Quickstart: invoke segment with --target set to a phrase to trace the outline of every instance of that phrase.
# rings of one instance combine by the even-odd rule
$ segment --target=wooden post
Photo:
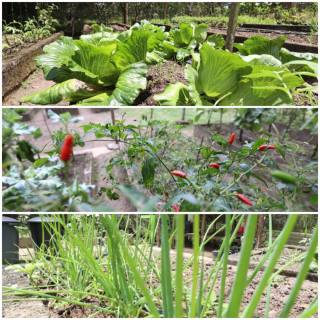
[[[123,23],[127,25],[128,23],[128,19],[129,21],[128,16],[128,3],[124,3],[123,6]]]
[[[260,214],[258,218],[258,221],[256,233],[256,243],[255,248],[260,248],[264,240],[263,234],[264,230],[264,226],[265,216],[264,214]]]
[[[186,112],[186,108],[182,108],[182,119],[183,123],[185,120]]]
[[[226,41],[226,49],[227,49],[231,52],[233,51],[233,47],[236,29],[237,24],[237,20],[240,8],[240,3],[232,3],[230,6],[230,10],[229,17],[227,34]]]

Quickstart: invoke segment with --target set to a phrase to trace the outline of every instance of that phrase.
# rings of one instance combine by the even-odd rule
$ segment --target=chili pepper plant
[[[299,264],[299,270],[287,296],[282,296],[281,305],[277,317],[289,317],[293,315],[299,317],[311,317],[317,313],[317,295],[301,309],[293,309],[312,265],[317,259],[318,225],[314,225],[312,237],[305,250],[290,258],[282,265],[279,260],[298,219],[298,214],[288,214],[286,222],[278,236],[274,235],[271,213],[268,220],[267,238],[261,259],[254,267],[250,266],[250,261],[253,254],[258,215],[254,214],[246,215],[231,214],[215,215],[202,234],[200,226],[200,214],[192,215],[193,229],[188,232],[186,228],[186,215],[179,213],[172,215],[165,214],[155,215],[68,215],[66,219],[56,214],[54,222],[42,224],[52,233],[51,248],[42,247],[35,251],[32,261],[21,267],[20,271],[28,274],[32,286],[28,288],[4,287],[4,300],[19,301],[29,299],[46,300],[52,308],[70,310],[75,307],[81,310],[86,317],[157,317],[174,318],[187,317],[191,318],[218,317],[237,318],[268,317],[276,298],[270,293],[274,286],[279,286],[278,278],[283,270],[294,264]],[[228,260],[232,245],[239,232],[244,232],[240,244],[239,261],[231,275]],[[205,257],[205,246],[222,232],[224,236],[215,255],[209,259]],[[192,249],[190,254],[186,254],[185,249],[187,238],[190,231],[192,236]],[[245,299],[249,286],[252,292],[249,299]],[[219,219],[225,222],[219,227],[214,227]],[[61,226],[65,229],[63,235],[60,231]],[[155,247],[156,241],[162,247]]]
[[[81,183],[75,179],[71,182],[67,181],[70,171],[72,152],[72,146],[84,145],[83,141],[78,133],[74,132],[68,137],[69,130],[68,125],[73,122],[78,122],[77,118],[72,118],[69,112],[59,116],[49,110],[49,114],[52,121],[58,121],[62,124],[63,128],[55,131],[52,135],[52,140],[40,149],[35,147],[34,143],[30,142],[30,136],[34,139],[38,139],[42,136],[41,129],[20,122],[22,118],[21,110],[9,109],[3,109],[3,116],[2,146],[3,154],[2,180],[3,186],[2,198],[4,211],[77,211],[81,205],[90,203],[90,193],[93,188],[92,185]],[[41,156],[45,148],[49,148],[45,157]],[[63,141],[67,140],[67,144]]]
[[[150,212],[163,211],[205,212],[274,211],[315,211],[317,203],[317,174],[316,147],[312,152],[302,144],[291,138],[289,134],[295,118],[300,118],[298,128],[307,128],[311,132],[315,132],[317,113],[310,109],[305,121],[304,111],[294,110],[294,118],[290,115],[285,130],[280,133],[275,125],[273,132],[269,130],[270,121],[264,122],[265,115],[270,120],[269,109],[263,112],[259,110],[249,111],[243,117],[243,110],[237,111],[237,119],[242,118],[240,127],[230,125],[230,130],[219,131],[220,126],[207,127],[210,133],[201,139],[185,134],[185,130],[191,130],[181,125],[144,116],[138,124],[127,124],[125,118],[109,123],[84,123],[78,130],[70,128],[70,124],[80,121],[77,117],[72,117],[68,112],[60,115],[48,110],[50,121],[59,122],[62,127],[51,132],[51,141],[43,143],[41,150],[35,148],[31,142],[30,135],[40,139],[41,132],[37,129],[18,122],[21,116],[12,109],[6,109],[4,113],[3,149],[4,153],[3,180],[4,189],[3,198],[4,208],[9,211],[41,210],[46,211],[114,211],[107,200],[115,200],[122,196],[129,199],[137,210]],[[105,144],[116,141],[121,148],[104,165],[108,186],[100,189],[77,180],[73,174],[74,159],[73,152],[74,147],[85,147],[91,141],[98,141]],[[120,167],[128,174],[128,181],[124,184],[114,170]],[[271,118],[283,116],[284,112],[275,110]],[[243,138],[243,130],[248,128],[251,133],[249,137]],[[105,198],[93,195],[93,190],[99,195],[103,194]],[[195,130],[198,114],[193,123]]]
[[[309,211],[316,205],[317,181],[312,172],[317,172],[317,162],[309,158],[306,166],[300,166],[296,156],[304,151],[289,139],[285,141],[280,133],[271,133],[261,125],[256,136],[250,140],[240,141],[239,132],[230,131],[226,136],[214,130],[208,139],[197,140],[184,135],[182,126],[151,120],[143,128],[123,125],[123,123],[117,122],[117,130],[113,130],[111,135],[123,143],[123,150],[108,163],[107,169],[113,182],[114,189],[126,193],[126,189],[118,186],[117,177],[112,175],[112,167],[117,166],[125,166],[130,174],[130,183],[137,188],[145,193],[159,198],[157,209],[163,211],[227,211],[272,211],[303,210],[297,204],[302,199],[304,210]],[[103,127],[92,124],[85,128],[101,137],[106,133]]]

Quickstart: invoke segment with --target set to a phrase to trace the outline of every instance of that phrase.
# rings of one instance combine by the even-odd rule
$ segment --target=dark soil
[[[298,45],[309,45],[311,44],[316,46],[317,44],[317,34],[309,35],[302,35],[298,33],[289,32],[281,31],[282,32],[277,31],[273,31],[261,32],[261,30],[258,31],[245,29],[241,28],[237,28],[236,35],[234,36],[247,37],[251,37],[259,35],[260,36],[264,36],[272,39],[281,36],[279,35],[283,35],[287,38],[286,42],[289,43],[294,43]],[[226,28],[216,28],[212,27],[208,29],[208,33],[209,32],[225,35],[223,34],[226,34]]]
[[[291,292],[296,280],[295,278],[282,276],[278,276],[271,286],[270,303],[270,310],[269,317],[277,317],[282,309],[288,297]],[[296,317],[307,308],[310,304],[318,295],[317,285],[318,284],[307,280],[304,283],[293,308],[290,314],[290,317]],[[262,277],[263,273],[260,272],[246,290],[242,305],[241,310],[250,302],[257,286]],[[235,273],[235,269],[230,266],[228,268],[228,275],[226,281],[227,282],[226,289],[226,293],[232,292],[231,291]],[[265,313],[266,293],[264,293],[255,313],[255,317],[264,317]],[[312,317],[317,318],[317,314]]]
[[[135,105],[153,106],[158,104],[154,101],[153,96],[163,92],[168,84],[173,84],[179,82],[186,83],[184,72],[184,66],[181,65],[174,61],[166,61],[165,63],[150,66],[148,70],[147,77],[147,89],[140,93],[140,94],[135,102]]]

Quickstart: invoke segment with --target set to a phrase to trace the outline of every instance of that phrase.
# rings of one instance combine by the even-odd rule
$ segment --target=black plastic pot
[[[37,249],[38,248],[42,246],[49,247],[53,242],[52,240],[54,235],[54,231],[50,226],[50,224],[44,225],[42,224],[47,222],[50,223],[56,222],[56,228],[61,231],[60,232],[62,235],[64,230],[63,229],[62,225],[57,222],[56,219],[47,217],[35,217],[28,220],[28,225],[31,232],[32,239]]]
[[[19,236],[18,231],[15,227],[19,222],[15,219],[9,217],[3,216],[2,219],[2,262],[5,263],[15,263],[19,262]]]

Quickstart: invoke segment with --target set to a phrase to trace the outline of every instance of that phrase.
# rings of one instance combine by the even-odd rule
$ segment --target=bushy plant
[[[81,216],[69,215],[65,218],[56,215],[54,222],[42,224],[52,235],[50,248],[43,246],[35,252],[34,260],[19,269],[27,273],[32,281],[33,288],[20,289],[13,287],[3,287],[4,301],[10,301],[10,297],[28,299],[36,298],[53,301],[53,306],[67,308],[75,306],[81,308],[86,316],[94,315],[119,317],[161,317],[170,318],[190,317],[205,318],[214,316],[220,318],[249,318],[257,316],[257,307],[263,297],[277,280],[279,273],[289,266],[299,263],[299,270],[295,281],[277,316],[286,318],[291,316],[293,308],[307,275],[317,249],[318,226],[316,226],[310,242],[305,252],[281,265],[279,261],[297,220],[297,214],[290,214],[279,235],[273,240],[273,229],[269,224],[268,245],[260,260],[253,268],[249,268],[253,250],[258,215],[238,215],[230,214],[216,217],[208,226],[204,234],[200,236],[200,214],[193,215],[192,252],[188,256],[184,254],[184,249],[187,232],[185,228],[186,216],[182,214],[171,215],[164,214],[143,216],[115,215]],[[241,242],[239,261],[234,270],[233,280],[229,280],[228,261],[230,249],[237,236],[239,228],[245,223],[245,232]],[[225,235],[213,261],[205,263],[204,246],[221,232]],[[317,312],[317,297],[299,313],[299,317],[310,317]],[[264,316],[268,318],[270,302],[275,298],[268,294]],[[250,285],[252,289],[252,295],[249,301],[245,303],[244,296]],[[156,234],[161,235],[161,248],[154,248]],[[214,227],[218,219],[223,219],[225,223],[218,229]],[[142,224],[148,226],[147,232],[142,232]],[[175,241],[175,251],[170,249]],[[137,223],[131,224],[134,219]]]

